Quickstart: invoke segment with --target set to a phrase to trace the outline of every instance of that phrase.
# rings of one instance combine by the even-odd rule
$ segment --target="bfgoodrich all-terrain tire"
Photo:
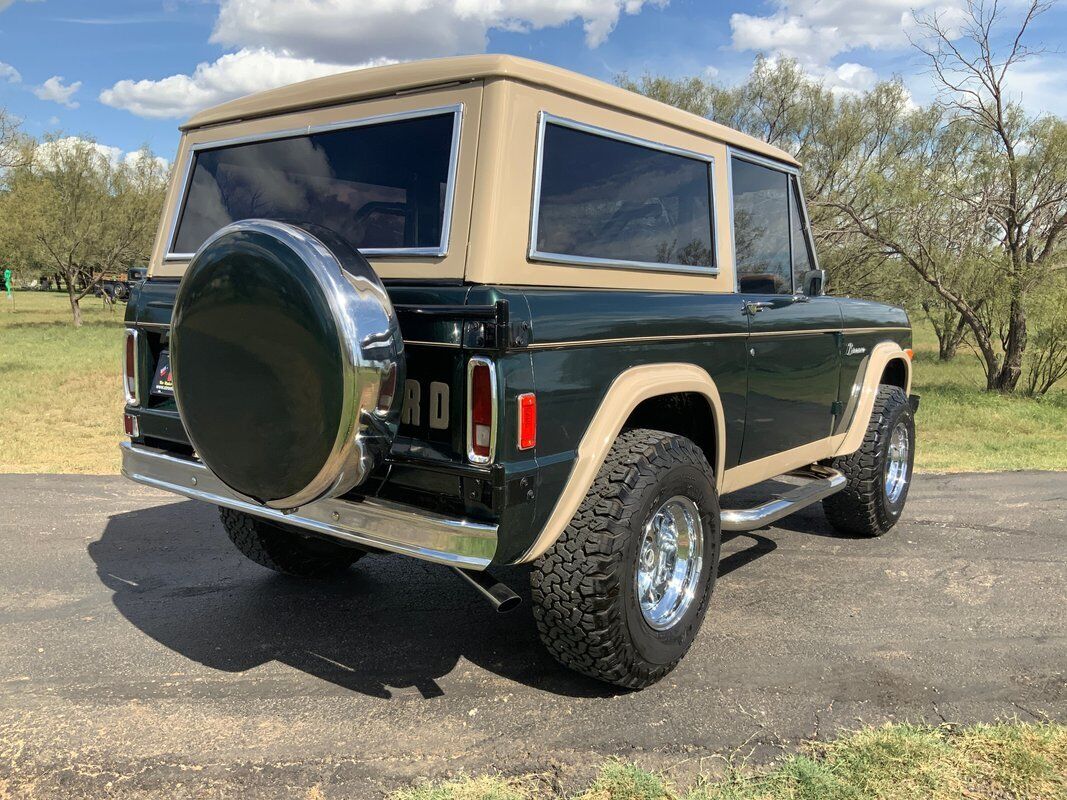
[[[342,572],[364,555],[364,551],[317,538],[305,536],[291,529],[242,512],[226,508],[220,508],[220,517],[230,539],[240,552],[254,562],[279,573],[306,578],[325,577]]]
[[[658,681],[675,667],[691,646],[707,610],[716,577],[721,542],[719,506],[711,470],[701,450],[687,438],[655,430],[633,429],[620,434],[578,511],[558,541],[536,562],[531,576],[533,612],[541,638],[554,657],[564,665],[589,676],[627,688],[643,688]]]
[[[897,386],[881,385],[878,390],[869,424],[862,443],[854,453],[832,459],[831,466],[845,474],[847,481],[845,488],[823,501],[825,513],[831,525],[840,532],[853,535],[874,537],[883,535],[898,521],[905,504],[913,470],[915,434],[913,410],[904,391]]]

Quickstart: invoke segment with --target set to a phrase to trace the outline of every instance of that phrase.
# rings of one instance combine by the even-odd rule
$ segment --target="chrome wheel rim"
[[[636,575],[636,588],[643,618],[653,629],[662,630],[672,627],[687,611],[694,599],[701,572],[704,536],[703,524],[698,507],[690,498],[679,495],[668,499],[651,516],[644,528],[638,555]]]
[[[886,496],[891,503],[896,503],[903,493],[908,481],[910,444],[906,425],[902,422],[898,422],[890,436],[885,468],[884,482]]]

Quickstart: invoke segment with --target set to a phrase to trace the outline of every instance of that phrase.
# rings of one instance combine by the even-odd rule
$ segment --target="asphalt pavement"
[[[614,754],[667,772],[681,782],[722,764],[720,755],[769,761],[804,740],[887,720],[966,722],[1010,718],[1067,720],[1067,472],[917,476],[903,521],[881,540],[850,539],[833,534],[817,505],[766,530],[735,536],[725,543],[720,578],[703,631],[682,665],[659,685],[641,692],[622,692],[565,671],[541,649],[527,604],[499,616],[447,569],[396,556],[370,556],[337,580],[305,582],[278,576],[245,560],[229,543],[212,508],[109,477],[0,475],[0,797],[376,797],[412,781],[467,772],[539,773],[551,785],[571,789],[590,776],[595,764]],[[498,573],[528,598],[525,569],[511,568]]]

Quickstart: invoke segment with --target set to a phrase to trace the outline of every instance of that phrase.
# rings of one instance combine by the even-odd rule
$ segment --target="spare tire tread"
[[[298,532],[271,523],[243,512],[227,508],[220,508],[220,518],[230,539],[240,552],[255,563],[279,573],[300,577],[327,577],[344,571],[365,554],[362,550],[321,540],[311,543]]]

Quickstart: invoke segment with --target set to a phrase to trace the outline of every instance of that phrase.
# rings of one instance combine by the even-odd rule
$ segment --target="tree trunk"
[[[72,286],[72,282],[67,280],[68,297],[73,315],[73,323],[75,327],[81,327],[82,323],[82,318],[80,305],[80,301],[76,296]]]
[[[1014,392],[1022,374],[1022,361],[1027,342],[1027,326],[1025,310],[1018,297],[1013,297],[1010,308],[1009,327],[1006,340],[1004,358],[1000,368],[989,380],[989,388],[1006,393]]]
[[[944,339],[939,342],[939,360],[944,362],[952,360],[955,356],[967,333],[967,323],[963,315],[958,315],[955,326],[946,332]]]

